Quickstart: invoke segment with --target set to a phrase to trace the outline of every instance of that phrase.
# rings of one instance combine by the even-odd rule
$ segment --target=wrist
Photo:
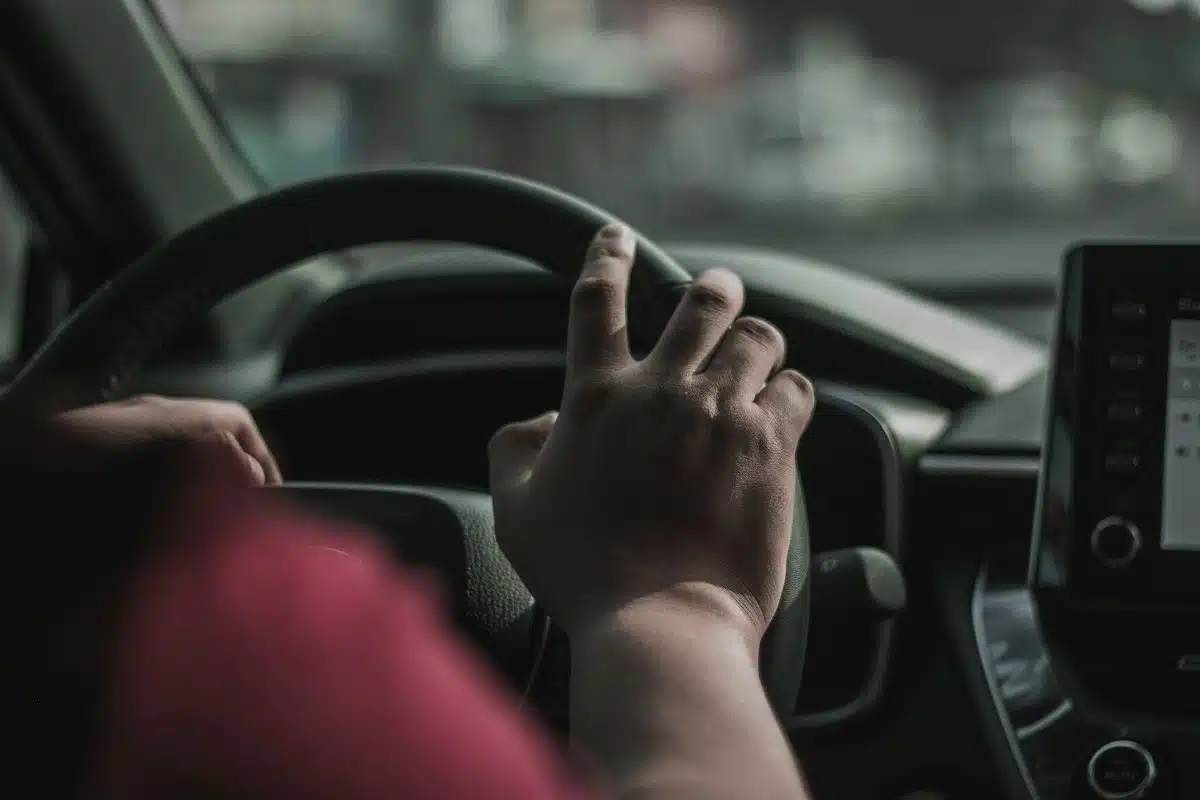
[[[743,653],[756,661],[765,625],[762,615],[753,611],[726,590],[707,584],[688,584],[631,600],[615,608],[589,617],[567,627],[573,653],[609,648],[618,643],[632,644],[643,641],[653,645],[678,645],[722,644],[738,654]]]

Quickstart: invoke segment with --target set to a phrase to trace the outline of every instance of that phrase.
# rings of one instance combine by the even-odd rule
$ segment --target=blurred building
[[[660,125],[665,76],[672,65],[658,59],[647,38],[620,26],[629,16],[627,3],[575,0],[160,0],[165,19],[198,67],[248,154],[271,178],[285,181],[356,166],[433,159],[482,164],[567,184],[581,190],[596,184],[617,192],[629,165],[635,162]]]
[[[1199,81],[1200,25],[1183,1],[1150,11],[1131,0],[1100,0],[1087,4],[1015,0],[1009,4],[932,0],[903,4],[859,0],[400,0],[156,0],[250,159],[275,183],[358,167],[430,161],[475,164],[529,176],[564,187],[664,233],[772,228],[772,236],[818,235],[848,227],[908,229],[918,217],[946,226],[974,219],[1084,213],[1099,204],[1165,190],[1200,198],[1199,173],[1184,166],[1200,162],[1200,126],[1191,101]]]
[[[211,88],[228,124],[252,161],[271,179],[286,180],[343,169],[370,148],[378,107],[388,97],[397,55],[404,38],[403,19],[389,0],[159,0],[164,18],[195,65],[202,81]]]
[[[440,35],[443,57],[454,69],[453,80],[471,140],[456,160],[485,165],[562,185],[629,213],[638,209],[644,197],[639,166],[647,156],[646,142],[653,142],[661,125],[665,92],[664,76],[644,38],[623,26],[618,5],[584,0],[530,0],[497,4],[491,0],[454,0],[444,5],[443,23]]]

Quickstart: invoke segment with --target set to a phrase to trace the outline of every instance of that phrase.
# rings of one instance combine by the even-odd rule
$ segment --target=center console
[[[1180,747],[1196,748],[1200,721],[1200,245],[1121,244],[1085,244],[1070,251],[1065,263],[1034,539],[1027,581],[1037,624],[1057,684],[1075,716],[1106,735],[1075,756],[1081,773],[1094,776],[1072,785],[1085,798],[1200,797],[1200,758],[1179,758]],[[1169,768],[1161,763],[1168,753],[1176,754]]]

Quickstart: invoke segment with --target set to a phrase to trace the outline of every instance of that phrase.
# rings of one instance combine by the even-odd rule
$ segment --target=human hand
[[[626,331],[626,298],[635,245],[634,234],[622,226],[609,226],[594,241],[572,296],[567,377],[561,415],[552,413],[500,429],[490,444],[491,482],[499,542],[535,597],[570,633],[645,601],[731,618],[755,646],[778,607],[784,579],[795,500],[795,450],[815,405],[811,384],[796,371],[782,369],[786,343],[777,328],[757,318],[739,317],[745,293],[739,278],[724,270],[709,271],[694,282],[653,351],[641,362],[631,358]]]
[[[236,403],[197,399],[175,399],[146,395],[120,401],[88,406],[60,413],[50,421],[50,434],[54,440],[51,449],[55,457],[67,460],[77,460],[101,456],[119,449],[159,441],[177,440],[200,445],[228,458],[251,484],[257,486],[281,484],[283,478],[275,460],[247,409]]]

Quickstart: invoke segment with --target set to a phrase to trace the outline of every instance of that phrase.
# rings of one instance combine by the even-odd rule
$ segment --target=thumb
[[[522,483],[527,480],[544,445],[552,432],[558,416],[558,411],[549,411],[535,418],[506,425],[495,433],[489,444],[490,480],[493,493]]]

